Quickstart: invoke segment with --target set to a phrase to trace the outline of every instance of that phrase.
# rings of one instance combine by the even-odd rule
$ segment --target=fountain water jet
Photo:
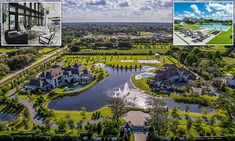
[[[121,98],[129,105],[143,108],[147,108],[148,107],[147,102],[147,100],[150,96],[146,94],[142,91],[138,89],[130,89],[128,83],[126,82],[122,91],[120,87],[119,90],[115,92],[114,91],[114,96],[117,97]]]

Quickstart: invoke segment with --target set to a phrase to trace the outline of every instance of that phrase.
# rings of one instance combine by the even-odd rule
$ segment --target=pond
[[[18,115],[17,114],[7,113],[0,113],[0,121],[13,121],[17,119],[18,117]]]
[[[167,98],[165,99],[164,100],[167,105],[169,109],[173,109],[176,104],[178,106],[180,111],[185,111],[186,105],[190,106],[189,107],[189,111],[192,112],[199,113],[203,112],[204,108],[206,108],[206,107],[196,104],[189,104],[181,102],[182,103],[174,101],[173,99]],[[213,108],[209,108],[207,107],[208,112],[211,112],[215,110]]]
[[[114,94],[114,91],[118,91],[119,87],[123,88],[124,84],[127,82],[130,88],[134,88],[133,84],[131,83],[130,78],[132,74],[137,74],[141,73],[141,69],[124,69],[122,70],[109,67],[105,67],[109,74],[109,77],[105,79],[91,88],[77,95],[67,96],[62,97],[62,98],[51,101],[48,105],[49,110],[50,109],[63,110],[81,110],[82,107],[85,107],[87,111],[94,111],[99,109],[102,107],[107,105],[107,101],[109,97],[109,94],[112,93]],[[166,102],[170,109],[174,107],[174,105],[178,105],[182,111],[183,110],[184,110],[186,104],[180,103],[175,102],[175,101],[170,99],[166,99]],[[189,107],[190,111],[195,112],[201,112],[201,108],[196,104],[189,104],[190,105]]]

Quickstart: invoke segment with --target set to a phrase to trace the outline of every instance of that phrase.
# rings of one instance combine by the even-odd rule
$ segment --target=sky
[[[172,15],[173,0],[0,0],[5,2],[8,1],[12,2],[23,1],[41,1],[39,2],[46,1],[61,1],[62,5],[62,21],[65,22],[172,22]],[[185,11],[192,12],[192,8],[190,9],[185,9]],[[197,8],[201,11],[203,9]],[[187,14],[192,14],[191,12]],[[220,1],[222,0],[217,0]]]
[[[62,11],[67,14],[65,15],[64,13],[64,17],[63,17],[65,21],[74,21],[85,22],[90,21],[103,22],[101,21],[110,22],[154,22],[158,21],[167,22],[169,21],[169,17],[172,16],[172,0],[62,0],[62,5],[63,3]]]
[[[220,20],[232,20],[233,14],[233,6],[232,2],[228,2],[228,1],[226,2],[178,2],[174,3],[174,18],[177,19],[190,18],[188,17],[195,18],[213,19]]]

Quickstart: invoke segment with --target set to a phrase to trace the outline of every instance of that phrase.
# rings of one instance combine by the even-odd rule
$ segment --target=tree
[[[102,125],[100,121],[97,125],[97,129],[98,135],[100,135],[102,131]]]
[[[185,64],[190,65],[188,66],[193,66],[193,64],[196,64],[198,60],[197,59],[196,55],[192,54],[191,54],[187,55],[187,57],[185,59]]]
[[[10,68],[8,66],[2,63],[0,63],[0,79],[3,75],[4,77],[8,72],[9,74]]]
[[[193,123],[191,118],[189,116],[189,119],[187,121],[187,128],[188,134],[189,132],[192,127],[192,123]]]
[[[165,135],[168,128],[168,111],[166,107],[166,103],[161,99],[154,98],[150,98],[148,101],[149,104],[151,108],[150,109],[150,113],[149,111],[150,118],[147,119],[147,122],[153,129],[154,136],[163,136]]]
[[[230,119],[234,119],[235,117],[235,95],[234,90],[231,94],[231,92],[221,93],[218,99],[217,100],[215,105],[222,110],[226,112],[225,113],[229,116]]]
[[[221,55],[220,51],[216,51],[215,54],[215,58],[221,59]]]
[[[75,127],[75,122],[71,119],[70,114],[67,114],[65,117],[67,121],[68,125],[70,129],[74,129]]]
[[[178,129],[179,121],[177,118],[173,118],[169,120],[169,127],[170,131],[174,134],[174,138],[178,138],[178,134],[177,129]]]
[[[189,111],[189,105],[187,104],[185,108],[185,112],[188,113]]]
[[[6,131],[7,130],[7,126],[6,122],[4,122],[0,121],[0,131]]]
[[[29,127],[29,123],[28,119],[24,118],[23,117],[23,121],[24,129],[27,130],[31,127]]]
[[[66,133],[68,127],[67,120],[63,118],[62,118],[58,121],[57,125],[58,123],[58,131],[61,133]]]
[[[178,106],[174,106],[173,110],[172,111],[171,115],[173,118],[180,119],[180,117],[178,113],[179,109],[179,107]]]
[[[126,105],[124,101],[122,101],[124,100],[118,97],[112,97],[108,99],[108,104],[111,109],[113,113],[115,118],[119,118],[118,117],[126,112]]]
[[[87,108],[83,107],[82,106],[80,114],[82,115],[83,119],[87,118],[85,117],[86,115],[86,109]]]

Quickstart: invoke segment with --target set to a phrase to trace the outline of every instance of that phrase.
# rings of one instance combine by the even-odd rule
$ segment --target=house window
[[[15,30],[16,26],[15,28],[16,18],[15,20],[16,16],[12,14],[10,16],[10,30]]]
[[[24,14],[24,10],[22,9],[18,9],[18,13],[23,14]]]
[[[10,7],[10,11],[12,12],[16,12],[16,8],[11,6]]]

